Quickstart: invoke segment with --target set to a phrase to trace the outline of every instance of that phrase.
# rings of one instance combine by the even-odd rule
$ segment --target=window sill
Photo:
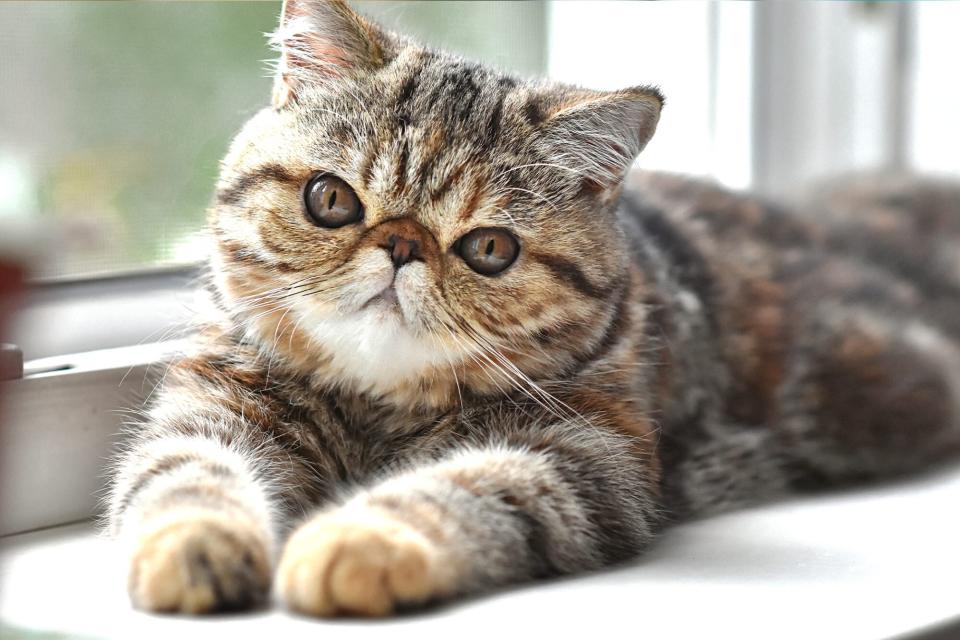
[[[26,363],[24,379],[3,382],[4,407],[0,432],[0,467],[2,474],[0,485],[0,536],[90,518],[103,487],[103,469],[110,452],[118,441],[121,425],[151,392],[152,382],[163,370],[164,361],[185,346],[181,340],[47,358]]]
[[[0,618],[6,626],[0,635],[41,631],[99,638],[209,638],[215,627],[217,636],[313,638],[331,634],[354,637],[460,637],[467,628],[477,635],[541,635],[554,629],[600,637],[629,629],[632,636],[658,638],[908,638],[943,640],[960,635],[960,601],[956,596],[956,574],[960,561],[960,521],[954,514],[960,490],[960,467],[909,482],[771,505],[674,527],[642,560],[608,572],[521,588],[488,597],[472,599],[424,614],[384,621],[320,622],[286,614],[276,609],[203,620],[143,614],[132,610],[126,598],[119,558],[109,541],[97,536],[86,523],[0,539]]]

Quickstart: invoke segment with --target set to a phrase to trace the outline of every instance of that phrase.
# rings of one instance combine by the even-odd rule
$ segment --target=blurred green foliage
[[[270,84],[263,61],[271,56],[262,33],[274,28],[278,2],[195,2],[173,3],[61,2],[4,4],[0,9],[0,45],[3,49],[2,85],[21,87],[17,95],[4,91],[0,129],[0,155],[18,157],[35,192],[29,201],[37,210],[20,215],[39,215],[56,223],[49,236],[60,240],[50,252],[45,275],[101,272],[190,258],[177,241],[200,229],[220,159],[231,136],[250,115],[268,102]]]

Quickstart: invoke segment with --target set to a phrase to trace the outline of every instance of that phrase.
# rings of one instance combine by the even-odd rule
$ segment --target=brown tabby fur
[[[663,98],[651,87],[599,93],[555,84],[524,82],[385,33],[339,2],[287,1],[276,40],[281,53],[273,107],[258,113],[238,135],[225,161],[209,223],[215,242],[210,281],[215,307],[202,321],[193,352],[174,363],[117,464],[108,513],[111,528],[128,550],[130,598],[143,609],[196,612],[251,606],[265,597],[272,580],[284,605],[314,615],[373,614],[534,578],[598,568],[637,556],[666,523],[802,489],[918,469],[945,455],[959,443],[960,190],[947,184],[913,182],[827,191],[807,218],[751,197],[670,175],[624,174],[655,129]],[[316,172],[333,173],[351,185],[366,208],[363,221],[335,229],[318,228],[304,214],[303,187]],[[517,262],[495,277],[474,273],[456,253],[457,239],[482,226],[508,229],[521,244]],[[381,246],[391,234],[419,243],[420,258],[396,267]],[[392,286],[397,303],[377,297]]]

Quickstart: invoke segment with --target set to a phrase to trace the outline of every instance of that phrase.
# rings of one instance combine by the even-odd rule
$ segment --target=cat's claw
[[[269,593],[270,569],[266,544],[252,531],[248,531],[236,522],[213,514],[171,518],[152,526],[134,553],[130,567],[128,589],[133,605],[145,611],[197,614],[250,608],[262,602]]]
[[[279,596],[289,608],[306,614],[326,617],[340,615],[383,616],[393,613],[398,606],[419,604],[448,593],[450,589],[449,571],[442,570],[435,544],[409,525],[372,513],[336,513],[317,516],[297,530],[286,545],[277,574]]]

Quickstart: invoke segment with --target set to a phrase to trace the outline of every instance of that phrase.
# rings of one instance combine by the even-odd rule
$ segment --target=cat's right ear
[[[296,100],[300,88],[350,74],[375,69],[383,65],[388,38],[380,29],[355,12],[342,0],[284,0],[278,29],[271,36],[271,43],[280,53],[274,84],[273,105],[279,109]]]
[[[595,91],[570,87],[555,88],[535,96],[527,105],[525,111],[529,122],[540,127],[540,142],[556,164],[565,165],[579,173],[585,186],[598,193],[615,194],[620,187],[623,177],[656,130],[664,100],[658,89],[645,85],[617,91]]]

